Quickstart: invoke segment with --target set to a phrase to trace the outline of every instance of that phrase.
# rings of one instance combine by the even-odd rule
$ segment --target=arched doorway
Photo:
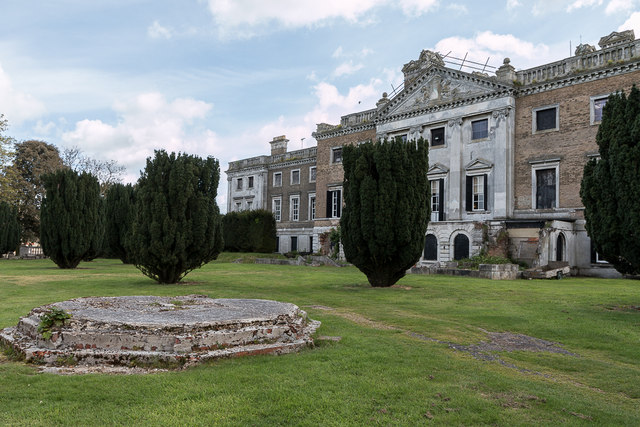
[[[425,239],[424,252],[424,260],[431,261],[437,261],[437,252],[438,244],[436,236],[432,234],[428,234]]]
[[[563,233],[559,233],[557,237],[556,246],[556,261],[566,261],[566,241],[564,236]]]
[[[467,236],[463,234],[458,234],[454,239],[454,260],[458,260],[466,258],[469,258],[469,240]]]

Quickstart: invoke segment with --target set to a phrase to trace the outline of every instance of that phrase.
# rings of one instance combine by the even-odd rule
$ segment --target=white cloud
[[[364,65],[360,63],[361,64],[354,64],[353,61],[348,61],[340,65],[334,70],[333,75],[336,77],[353,74],[364,67]]]
[[[10,124],[18,124],[26,120],[36,118],[45,113],[45,107],[43,103],[30,94],[23,92],[13,87],[13,84],[8,74],[5,72],[0,64],[0,113],[3,113],[8,120]]]
[[[161,25],[158,21],[154,21],[152,25],[148,26],[147,33],[151,38],[157,39],[161,38],[168,39],[172,38],[172,31],[168,28]]]
[[[636,7],[638,2],[635,0],[610,0],[606,7],[605,12],[608,15],[614,14],[620,12],[625,12],[632,11]]]
[[[339,58],[343,56],[343,50],[342,46],[340,46],[333,52],[332,57],[335,58]]]
[[[455,13],[462,14],[467,14],[469,13],[468,8],[464,5],[462,4],[452,3],[447,6],[447,10],[449,10]]]
[[[618,31],[633,30],[637,38],[640,33],[640,12],[634,12],[618,29]]]
[[[521,4],[519,0],[507,0],[506,8],[510,11],[516,8],[517,7],[521,6]]]
[[[473,38],[450,37],[439,41],[434,48],[444,54],[451,52],[451,56],[464,57],[465,53],[468,53],[467,59],[478,62],[485,63],[489,57],[489,65],[498,66],[502,64],[502,60],[506,57],[511,58],[511,64],[518,68],[526,68],[558,59],[558,52],[543,43],[535,44],[522,40],[510,34],[496,34],[490,31],[485,31],[476,34]]]
[[[567,6],[566,11],[569,13],[573,11],[574,10],[586,7],[600,6],[603,2],[603,0],[576,0]]]
[[[316,27],[326,25],[336,20],[343,20],[350,23],[368,24],[372,20],[367,16],[375,9],[382,6],[398,7],[406,16],[415,17],[429,12],[437,7],[439,0],[326,0],[322,1],[310,0],[283,0],[267,2],[260,0],[208,0],[208,9],[212,15],[220,36],[224,38],[249,38],[261,33],[283,28]]]
[[[186,152],[190,154],[207,155],[214,153],[219,144],[215,133],[207,129],[203,130],[191,125],[197,120],[203,119],[212,108],[211,104],[188,98],[181,98],[169,101],[160,93],[149,93],[139,95],[133,99],[116,103],[114,109],[118,116],[118,123],[114,125],[98,120],[85,119],[76,123],[74,130],[62,134],[63,144],[68,147],[80,147],[87,155],[98,158],[116,160],[128,169],[127,179],[134,182],[138,176],[137,172],[143,168],[146,158],[153,155],[154,149],[164,149],[169,152]]]

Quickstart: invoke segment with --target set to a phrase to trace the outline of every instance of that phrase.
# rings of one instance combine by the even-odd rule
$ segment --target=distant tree
[[[105,238],[110,254],[120,259],[123,263],[127,264],[132,263],[128,242],[131,237],[132,229],[132,224],[135,214],[135,198],[134,187],[130,184],[124,185],[119,183],[115,183],[106,191],[105,208]]]
[[[94,159],[86,155],[77,147],[71,148],[63,148],[61,155],[64,165],[79,173],[84,172],[90,173],[97,178],[100,184],[101,194],[104,196],[109,188],[114,184],[120,182],[125,171],[125,167],[119,164],[114,160],[105,161]]]
[[[0,255],[17,250],[20,243],[20,226],[18,220],[18,213],[16,208],[8,203],[0,200]]]
[[[16,180],[16,170],[13,164],[15,153],[14,148],[15,140],[12,138],[3,134],[8,128],[8,122],[4,117],[4,115],[0,114],[0,201],[4,201],[12,205],[17,205],[18,201],[18,192],[15,184]]]
[[[388,287],[394,284],[420,259],[429,217],[428,154],[426,142],[422,138],[417,141],[403,142],[399,139],[366,143],[355,146],[344,146],[343,151],[344,185],[343,183],[345,204],[340,222],[342,243],[346,259],[360,269],[367,277],[370,284],[375,287]]]
[[[42,176],[60,169],[65,168],[56,147],[43,141],[30,140],[15,144],[15,158],[13,166],[16,174],[15,179],[12,184],[17,191],[19,218],[22,230],[22,237],[24,241],[35,241],[39,239],[40,221],[40,209],[45,190]]]
[[[585,208],[586,228],[596,252],[623,274],[640,274],[640,91],[634,85],[627,98],[623,92],[610,95],[604,108],[602,120],[595,138],[599,148],[600,160],[592,159],[585,165],[581,186],[580,195]]]
[[[46,195],[42,203],[40,240],[44,254],[48,256],[61,268],[74,268],[83,260],[90,258],[96,249],[104,231],[101,227],[101,203],[98,183],[95,177],[86,173],[79,174],[69,169],[63,169],[43,176]]]
[[[132,225],[131,253],[135,265],[146,275],[161,283],[176,283],[191,271],[216,258],[223,249],[222,222],[218,207],[215,201],[219,179],[219,163],[212,156],[205,159],[185,154],[167,154],[164,150],[156,151],[153,159],[148,158],[145,169],[136,186],[136,215]]]

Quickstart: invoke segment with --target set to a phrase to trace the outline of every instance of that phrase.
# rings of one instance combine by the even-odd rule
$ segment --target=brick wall
[[[559,208],[582,208],[579,192],[583,169],[588,159],[587,154],[599,151],[595,141],[598,125],[590,125],[590,97],[609,93],[623,89],[627,94],[633,83],[640,83],[640,71],[626,74],[605,78],[595,81],[574,84],[570,86],[518,97],[516,101],[515,118],[516,133],[515,138],[515,209],[532,209],[532,168],[529,161],[543,158],[560,157],[559,176]],[[532,134],[532,109],[553,104],[559,104],[559,130]]]

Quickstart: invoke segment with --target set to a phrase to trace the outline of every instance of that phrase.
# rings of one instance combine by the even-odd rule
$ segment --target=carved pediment
[[[449,172],[449,168],[439,163],[437,163],[429,167],[428,171],[428,175],[434,175],[445,174]]]
[[[457,73],[453,73],[437,68],[431,68],[419,79],[417,84],[406,90],[402,99],[395,105],[391,104],[389,110],[385,115],[392,115],[420,109],[428,108],[434,106],[492,93],[496,90],[494,84],[485,84],[481,76],[475,76],[471,77],[467,74],[461,73],[460,78],[456,78]]]
[[[613,32],[607,36],[602,37],[599,41],[599,46],[604,49],[605,48],[619,44],[634,41],[635,39],[634,30],[626,30],[628,31],[617,32]]]
[[[479,158],[475,158],[477,159],[474,159],[465,166],[465,170],[470,171],[479,170],[483,170],[492,168],[493,164],[488,161],[484,159]]]

